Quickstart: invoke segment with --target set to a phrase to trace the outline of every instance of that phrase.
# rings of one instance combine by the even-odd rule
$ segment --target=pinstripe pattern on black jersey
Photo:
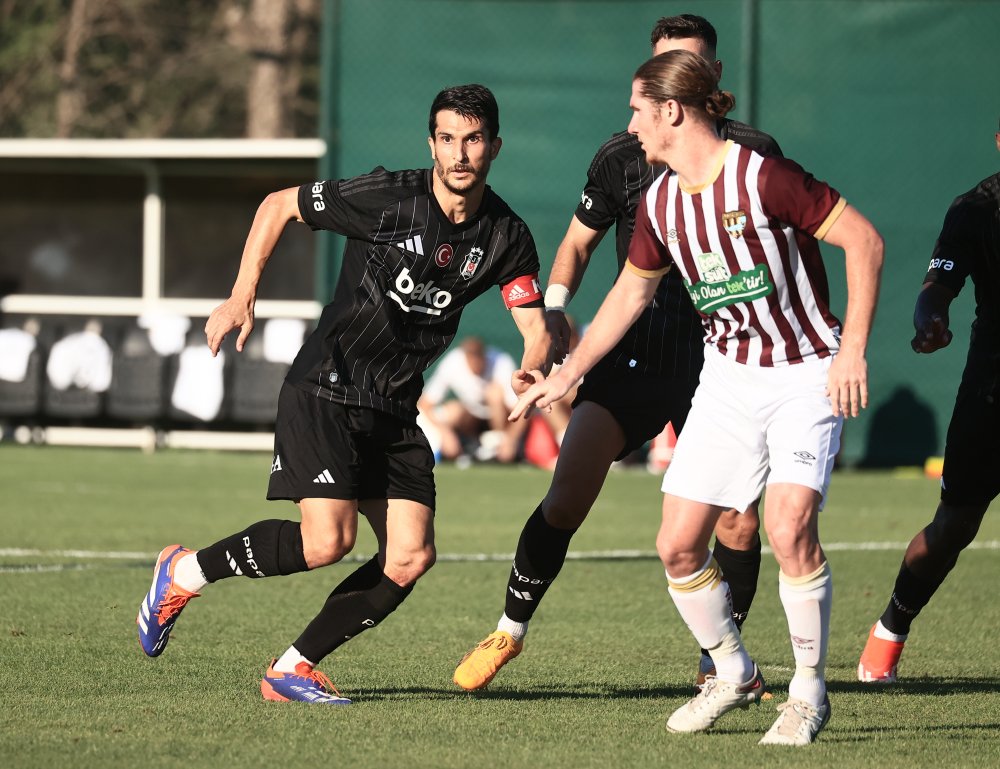
[[[536,249],[525,223],[488,187],[476,215],[456,226],[447,219],[434,199],[429,169],[390,172],[380,168],[360,178],[322,182],[322,211],[314,210],[314,185],[304,185],[298,194],[303,218],[313,229],[329,229],[348,236],[334,299],[323,309],[318,325],[294,361],[287,378],[290,383],[320,397],[348,405],[377,409],[410,421],[416,418],[416,403],[423,386],[422,374],[453,341],[464,306],[483,293],[518,277],[539,273]],[[475,248],[483,254],[471,279],[461,276],[462,265]],[[453,247],[453,260],[441,268],[433,256],[443,243]],[[405,246],[419,236],[423,254]]]

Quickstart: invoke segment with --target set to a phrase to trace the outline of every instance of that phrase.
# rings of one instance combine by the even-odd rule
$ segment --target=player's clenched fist
[[[920,324],[915,326],[916,332],[914,337],[911,341],[911,348],[918,353],[931,353],[947,346],[951,343],[953,336],[948,327],[948,322],[941,315],[935,314]]]

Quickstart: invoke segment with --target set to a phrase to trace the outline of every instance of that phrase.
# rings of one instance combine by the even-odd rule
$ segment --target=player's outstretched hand
[[[862,409],[868,406],[867,364],[863,354],[851,352],[842,348],[831,364],[828,374],[827,394],[830,399],[834,416],[857,417]]]
[[[512,375],[511,382],[513,390],[517,396],[521,396],[534,384],[544,381],[546,376],[538,369],[528,371],[521,369],[517,369]]]
[[[235,329],[240,329],[240,333],[236,343],[236,350],[242,352],[245,342],[254,327],[254,314],[253,301],[233,296],[213,310],[205,326],[206,339],[213,356],[217,355],[222,342],[229,333]]]
[[[938,314],[933,314],[920,325],[916,326],[916,332],[914,337],[911,341],[911,348],[917,353],[932,353],[949,345],[954,337],[948,326],[947,321]]]
[[[550,378],[532,384],[519,398],[507,420],[512,422],[517,421],[520,417],[528,413],[533,406],[545,410],[549,408],[553,402],[564,397],[572,386],[573,382],[569,381],[560,371]]]

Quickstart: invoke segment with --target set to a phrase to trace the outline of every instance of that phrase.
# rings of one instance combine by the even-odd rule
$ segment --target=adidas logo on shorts
[[[314,477],[313,483],[334,484],[335,481],[330,473],[328,469],[324,469],[315,479]]]

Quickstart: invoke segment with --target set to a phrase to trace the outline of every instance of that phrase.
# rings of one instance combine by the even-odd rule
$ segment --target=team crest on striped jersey
[[[697,268],[701,279],[693,284],[685,281],[692,302],[698,311],[706,315],[732,304],[749,302],[770,294],[774,289],[766,263],[757,265],[751,269],[732,274],[723,256],[710,251],[696,256]]]
[[[465,260],[461,269],[461,277],[466,280],[471,280],[484,256],[484,252],[482,248],[476,247],[472,247]]]
[[[746,226],[747,219],[745,211],[741,210],[727,211],[723,213],[722,218],[723,225],[726,231],[735,239],[740,239]]]

